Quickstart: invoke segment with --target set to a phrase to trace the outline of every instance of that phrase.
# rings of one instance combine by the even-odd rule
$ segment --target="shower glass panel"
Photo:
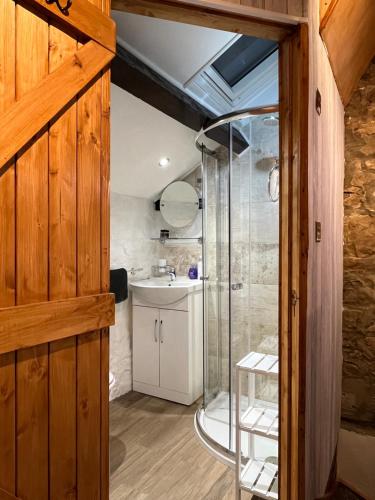
[[[279,241],[278,164],[279,144],[278,114],[273,107],[253,114],[248,112],[224,124],[219,123],[227,135],[228,141],[209,150],[205,147],[202,152],[204,191],[203,237],[204,241],[204,310],[205,336],[204,355],[205,371],[203,408],[197,414],[197,429],[223,456],[235,452],[235,365],[251,351],[278,356],[278,335]],[[278,380],[263,374],[250,378],[240,398],[242,411],[248,408],[250,392],[252,398],[277,410],[278,404]],[[278,448],[277,441],[258,436],[249,437],[244,434],[242,446],[244,454],[248,454],[250,448],[257,458],[277,460]]]
[[[229,190],[228,180],[229,166],[228,162],[229,154],[229,147],[222,146],[216,157],[203,151],[204,194],[204,226],[203,233],[204,237],[203,254],[204,276],[205,276],[204,287],[205,348],[204,357],[205,366],[204,401],[207,416],[215,433],[215,440],[226,449],[231,447],[231,440],[229,423],[230,413],[229,409],[231,404],[230,397],[230,348],[229,297],[228,293],[229,287],[229,212],[228,208]]]

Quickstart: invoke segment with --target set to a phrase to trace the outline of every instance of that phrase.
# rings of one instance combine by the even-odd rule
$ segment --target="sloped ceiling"
[[[201,155],[195,146],[195,132],[120,88],[112,84],[111,89],[111,190],[126,195],[144,198],[155,198],[166,185],[185,174],[199,164]],[[170,166],[166,168],[160,168],[158,164],[161,157],[168,157],[171,161]]]
[[[157,70],[160,74],[181,87],[204,66],[237,35],[232,33],[148,17],[116,11],[112,11],[112,16],[117,25],[117,34],[119,43],[137,56],[153,69]]]

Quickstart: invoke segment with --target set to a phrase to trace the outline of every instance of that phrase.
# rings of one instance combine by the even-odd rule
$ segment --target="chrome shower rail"
[[[203,143],[199,143],[200,138],[209,131],[219,126],[227,125],[232,122],[254,116],[264,115],[279,112],[279,104],[270,105],[261,107],[255,107],[229,113],[216,118],[209,121],[205,127],[201,129],[196,138],[195,143],[196,146],[201,152],[203,147],[206,151],[210,152]]]

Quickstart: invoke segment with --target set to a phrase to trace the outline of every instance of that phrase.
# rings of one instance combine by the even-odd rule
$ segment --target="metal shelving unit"
[[[278,377],[279,364],[278,357],[255,352],[251,352],[236,365],[236,499],[241,500],[241,491],[244,490],[265,499],[278,500],[278,465],[264,460],[257,460],[254,455],[254,437],[259,436],[278,441],[278,408],[266,403],[255,399],[255,376],[260,375]],[[241,416],[241,408],[240,404],[242,391],[242,382],[241,378],[243,374],[247,374],[249,378],[248,385],[248,408]],[[247,432],[249,436],[249,457],[247,462],[244,466],[242,462],[241,437],[241,432]]]

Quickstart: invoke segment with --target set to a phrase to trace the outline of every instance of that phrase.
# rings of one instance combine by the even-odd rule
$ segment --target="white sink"
[[[137,281],[130,284],[131,289],[133,293],[133,298],[142,302],[150,303],[150,305],[163,306],[175,303],[180,301],[187,297],[191,293],[196,292],[202,289],[202,282],[199,280],[191,280],[187,278],[177,277],[175,281],[171,281],[169,278],[153,278]]]

